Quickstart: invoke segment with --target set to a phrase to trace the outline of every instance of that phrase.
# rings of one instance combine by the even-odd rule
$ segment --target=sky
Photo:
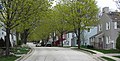
[[[112,0],[96,0],[98,7],[102,10],[103,7],[109,7],[110,11],[114,11],[117,10],[116,3]],[[55,3],[55,1],[53,5],[54,7]],[[55,0],[58,1],[60,0]]]
[[[101,9],[104,7],[109,7],[110,10],[113,11],[117,10],[116,3],[112,0],[96,0],[97,2],[98,7]]]

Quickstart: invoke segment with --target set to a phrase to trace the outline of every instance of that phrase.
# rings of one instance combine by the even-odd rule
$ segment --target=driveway
[[[29,46],[32,46],[30,47],[34,49],[34,50],[31,55],[27,58],[23,60],[20,61],[98,61],[94,59],[93,56],[79,51],[73,50],[69,48],[54,47],[35,47],[35,45],[34,45],[30,43],[29,42]]]

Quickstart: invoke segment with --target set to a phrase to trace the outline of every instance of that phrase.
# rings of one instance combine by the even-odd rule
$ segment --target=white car
[[[36,47],[40,47],[41,45],[42,44],[38,43],[37,42]]]

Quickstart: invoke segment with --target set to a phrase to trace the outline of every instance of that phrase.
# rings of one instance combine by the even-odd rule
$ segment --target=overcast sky
[[[115,11],[117,8],[115,2],[112,0],[96,0],[97,2],[98,7],[101,8],[105,7],[109,7],[111,11]]]
[[[96,0],[98,6],[101,10],[103,7],[109,7],[110,11],[115,11],[117,8],[115,2],[112,0]],[[54,7],[55,3],[55,1],[53,5]],[[58,1],[60,0],[55,0]]]

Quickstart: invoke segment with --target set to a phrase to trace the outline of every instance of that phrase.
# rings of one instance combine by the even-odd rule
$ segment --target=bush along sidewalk
[[[29,47],[25,46],[24,47],[18,46],[20,47],[14,47],[10,49],[10,56],[7,56],[7,57],[3,55],[4,56],[0,56],[0,61],[14,61],[19,58],[23,55],[28,53],[31,49]]]
[[[30,51],[30,48],[28,47],[17,47],[17,50],[16,48],[12,49],[15,51],[13,52],[16,56],[18,54],[28,54],[26,53]]]

